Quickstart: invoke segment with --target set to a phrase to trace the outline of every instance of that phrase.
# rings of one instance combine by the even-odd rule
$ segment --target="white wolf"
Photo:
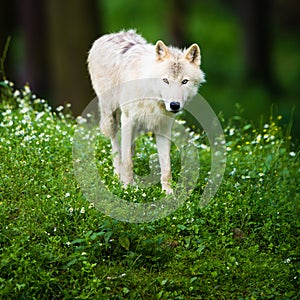
[[[96,40],[90,50],[88,58],[88,65],[93,87],[99,100],[99,104],[101,116],[100,128],[103,133],[111,139],[114,169],[125,186],[133,183],[132,145],[139,129],[143,128],[155,133],[157,147],[161,172],[161,179],[162,189],[168,194],[173,192],[171,185],[170,141],[172,122],[171,116],[183,108],[186,102],[196,94],[199,86],[204,81],[204,74],[200,68],[201,59],[199,46],[195,43],[187,49],[181,50],[174,47],[167,47],[161,40],[154,45],[150,44],[133,30],[105,35]],[[121,128],[121,146],[116,135]]]

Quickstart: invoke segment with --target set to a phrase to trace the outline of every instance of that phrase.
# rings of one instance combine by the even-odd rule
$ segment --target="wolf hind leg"
[[[120,144],[118,138],[119,123],[118,114],[117,112],[110,114],[104,114],[102,110],[101,115],[100,130],[105,136],[109,137],[111,141],[112,151],[113,162],[114,172],[117,176],[120,176],[120,168],[121,156]]]

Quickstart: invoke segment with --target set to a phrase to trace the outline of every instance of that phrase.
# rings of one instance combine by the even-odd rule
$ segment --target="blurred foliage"
[[[207,83],[201,88],[200,92],[212,106],[216,112],[222,111],[227,117],[234,113],[236,103],[240,103],[245,108],[245,116],[260,122],[262,115],[266,115],[266,120],[271,113],[270,105],[275,104],[272,109],[283,114],[285,123],[290,120],[292,110],[299,103],[300,90],[298,82],[300,78],[299,67],[300,63],[298,35],[292,31],[286,31],[274,17],[271,31],[273,44],[270,54],[272,58],[274,76],[277,80],[279,86],[270,91],[255,81],[249,82],[245,77],[245,69],[242,44],[243,34],[237,12],[229,1],[187,1],[186,5],[184,30],[186,35],[185,39],[191,43],[195,42],[200,45],[202,56],[202,67],[206,74]],[[151,42],[161,39],[172,44],[172,39],[169,28],[170,15],[175,1],[168,0],[163,2],[158,0],[143,2],[138,2],[134,0],[124,1],[103,1],[103,8],[105,12],[103,16],[105,31],[112,32],[125,28],[135,28]],[[296,111],[294,117],[296,122],[300,122]]]
[[[122,1],[97,0],[98,27],[96,31],[99,35],[124,29],[135,28],[152,44],[160,38],[167,43],[176,45],[181,41],[180,47],[195,42],[200,45],[202,57],[202,67],[206,75],[207,82],[201,87],[200,92],[211,105],[215,112],[221,112],[226,116],[233,115],[236,103],[240,103],[244,109],[245,116],[259,123],[264,115],[264,120],[268,118],[272,110],[283,115],[283,121],[287,123],[291,118],[291,112],[295,106],[293,135],[297,137],[300,131],[300,115],[297,107],[300,96],[300,88],[298,83],[300,78],[300,64],[298,31],[300,22],[297,17],[297,1],[292,0],[284,1],[278,0],[269,2],[272,8],[270,23],[270,39],[269,52],[272,70],[272,75],[275,79],[275,84],[271,89],[255,78],[246,77],[245,46],[244,42],[247,38],[242,23],[239,7],[250,1],[224,1],[216,0],[208,1],[182,0],[152,1],[139,1],[133,0]],[[24,38],[21,33],[25,30],[20,26],[13,31],[12,41],[9,51],[13,59],[6,64],[13,64],[17,72],[9,73],[6,76],[21,85],[25,81],[17,78],[23,72],[25,55]],[[76,37],[75,32],[84,27],[86,17],[83,13],[73,20],[72,38]],[[79,72],[86,72],[75,78],[82,78],[82,83],[76,82],[76,87],[84,86],[88,89],[88,73],[80,68]],[[50,99],[56,97],[55,87],[50,84],[49,91],[45,96]],[[73,110],[80,106],[79,100],[71,99]],[[87,53],[78,49],[82,58],[80,65],[84,63]],[[92,91],[91,87],[86,93],[88,98]],[[51,102],[56,105],[60,104],[57,99]],[[92,36],[96,33],[87,32],[86,36]],[[64,28],[65,33],[70,32],[71,28]],[[39,94],[39,89],[32,84],[35,91]],[[58,14],[52,14],[52,18],[58,18]],[[21,5],[15,2],[15,8]],[[75,93],[63,93],[71,96]],[[76,52],[74,45],[71,51]],[[66,18],[70,16],[66,10]],[[86,49],[90,48],[90,44],[86,45]],[[45,82],[49,78],[45,74]]]

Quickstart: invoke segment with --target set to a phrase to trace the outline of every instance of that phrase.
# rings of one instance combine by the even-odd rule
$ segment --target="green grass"
[[[293,146],[288,128],[283,130],[280,116],[273,116],[259,128],[244,120],[241,113],[222,123],[225,132],[227,152],[227,167],[221,187],[212,201],[202,209],[198,204],[209,170],[210,151],[204,133],[190,133],[191,141],[199,147],[201,170],[197,187],[184,205],[167,217],[150,223],[133,224],[114,220],[100,212],[83,196],[73,173],[72,142],[77,123],[65,107],[52,111],[45,101],[35,97],[27,87],[20,91],[16,90],[11,83],[1,81],[0,131],[0,299],[300,299],[300,245],[299,153]],[[108,141],[99,136],[96,149],[97,165],[107,187],[128,200],[144,202],[144,192],[149,197],[161,197],[159,185],[141,189],[130,188],[123,190],[113,175]],[[135,172],[142,175],[149,173],[149,156],[155,152],[153,140],[144,136],[138,141],[135,160]],[[173,165],[176,174],[180,163],[174,154]]]

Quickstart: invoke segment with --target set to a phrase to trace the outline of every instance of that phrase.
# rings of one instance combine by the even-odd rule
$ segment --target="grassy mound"
[[[198,203],[209,172],[209,148],[204,135],[190,132],[191,141],[199,148],[201,169],[198,185],[184,205],[167,217],[154,222],[138,224],[121,222],[106,216],[84,197],[73,174],[72,142],[77,123],[66,108],[59,107],[53,112],[45,101],[36,97],[27,86],[22,91],[16,90],[10,82],[1,82],[0,129],[0,299],[299,299],[300,295],[300,198],[299,153],[292,148],[290,135],[280,127],[280,116],[273,117],[259,128],[255,128],[238,115],[227,121],[222,121],[226,139],[227,167],[221,187],[212,201],[203,208],[199,208]],[[123,190],[113,175],[108,141],[99,136],[96,152],[99,171],[102,175],[108,188],[130,200],[143,202],[148,192],[153,199],[160,196],[160,187]],[[144,136],[138,142],[135,160],[135,173],[148,174],[149,158],[155,151],[153,139]],[[175,170],[181,162],[176,159],[172,162]]]

